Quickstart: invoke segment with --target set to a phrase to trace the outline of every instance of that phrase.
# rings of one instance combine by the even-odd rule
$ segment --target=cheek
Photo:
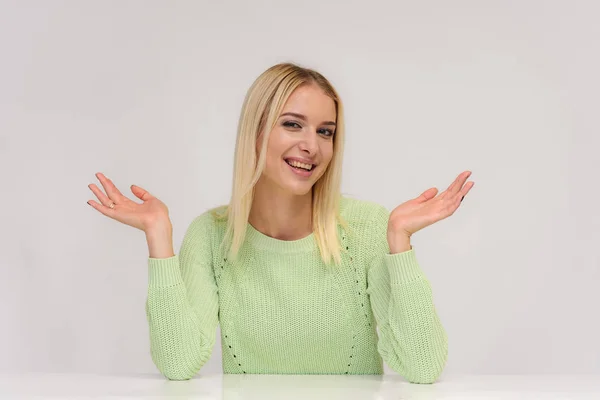
[[[266,154],[266,162],[267,166],[272,170],[281,168],[281,164],[284,150],[285,150],[285,145],[279,132],[275,128],[271,134],[267,145]]]
[[[323,156],[323,161],[325,161],[326,165],[330,163],[333,156],[333,145],[334,144],[330,143],[326,145],[321,149]]]

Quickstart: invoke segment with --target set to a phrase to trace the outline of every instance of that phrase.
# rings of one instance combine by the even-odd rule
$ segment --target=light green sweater
[[[389,211],[376,203],[342,197],[339,211],[350,227],[347,233],[339,226],[343,247],[343,266],[336,269],[323,263],[313,234],[299,240],[283,241],[264,235],[248,224],[246,240],[241,249],[240,261],[234,264],[218,248],[225,231],[225,221],[216,220],[209,210],[194,219],[185,233],[179,254],[164,259],[148,258],[149,277],[146,310],[149,327],[152,361],[167,379],[180,380],[192,378],[210,358],[215,342],[217,325],[220,323],[223,373],[280,374],[383,374],[383,362],[412,383],[433,383],[440,375],[446,363],[448,351],[447,336],[435,310],[430,285],[416,259],[414,249],[390,256],[386,235]]]

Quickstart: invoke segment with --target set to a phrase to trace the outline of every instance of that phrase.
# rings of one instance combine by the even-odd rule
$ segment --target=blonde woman
[[[471,172],[465,170],[439,197],[435,187],[389,211],[377,204],[340,195],[344,126],[342,101],[329,81],[318,72],[287,62],[270,67],[256,79],[246,94],[238,126],[232,193],[229,204],[206,211],[194,219],[186,231],[178,255],[173,252],[171,223],[166,205],[147,191],[133,184],[130,191],[144,203],[140,204],[127,198],[101,173],[96,174],[106,194],[93,184],[89,186],[100,202],[87,202],[104,215],[145,231],[149,249],[149,283],[146,310],[151,342],[151,358],[160,372],[170,380],[187,380],[197,374],[210,357],[216,340],[216,327],[220,325],[223,372],[237,374],[383,374],[383,362],[412,383],[434,383],[446,364],[448,349],[447,335],[434,308],[431,287],[417,261],[410,240],[414,233],[453,214],[474,183],[466,181]]]

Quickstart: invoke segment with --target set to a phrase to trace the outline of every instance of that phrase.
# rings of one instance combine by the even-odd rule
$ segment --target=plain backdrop
[[[169,205],[177,253],[186,228],[195,216],[229,200],[237,120],[246,91],[260,73],[277,62],[291,61],[321,71],[339,91],[345,104],[347,128],[343,191],[348,196],[375,201],[390,209],[434,186],[443,191],[461,171],[473,170],[474,188],[454,215],[426,228],[412,238],[417,257],[432,286],[437,311],[449,335],[449,359],[445,373],[600,373],[600,285],[599,138],[600,3],[593,1],[267,1],[0,1],[0,326],[0,371],[63,371],[113,373],[158,372],[150,359],[148,329],[144,307],[147,294],[147,246],[143,232],[107,218],[85,203],[95,197],[86,185],[96,183],[95,172],[104,172],[131,199],[130,184],[144,187]],[[201,373],[222,372],[220,340]]]

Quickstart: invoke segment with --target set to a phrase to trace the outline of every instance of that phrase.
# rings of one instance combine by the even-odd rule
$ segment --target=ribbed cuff
[[[175,285],[183,282],[179,264],[179,257],[177,254],[168,258],[156,258],[148,257],[148,270],[149,276],[148,281],[148,285],[152,287],[166,287]]]
[[[424,274],[417,261],[414,249],[403,252],[394,254],[386,254],[385,256],[386,264],[388,268],[391,284],[401,284],[425,278]]]

